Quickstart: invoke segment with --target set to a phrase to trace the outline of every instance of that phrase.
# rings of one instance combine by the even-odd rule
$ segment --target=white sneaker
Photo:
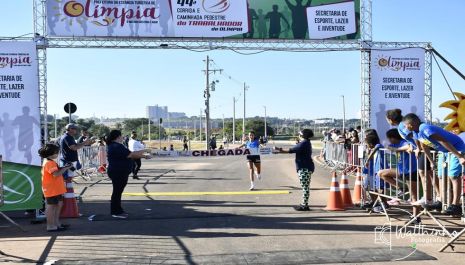
[[[421,205],[426,203],[426,199],[427,198],[423,197],[421,199],[416,201],[411,204],[414,206],[421,206]]]
[[[128,218],[128,214],[124,213],[121,214],[113,215],[112,216],[113,218],[126,219]]]
[[[255,173],[255,177],[259,180],[261,180],[262,179],[261,174],[259,174]]]
[[[250,190],[254,190],[254,183],[252,181],[250,188]]]

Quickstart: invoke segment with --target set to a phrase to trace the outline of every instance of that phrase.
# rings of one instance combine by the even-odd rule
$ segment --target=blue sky
[[[229,51],[218,51],[199,53],[181,50],[129,50],[97,49],[48,49],[48,110],[50,114],[64,115],[63,104],[71,100],[78,105],[78,115],[82,117],[96,116],[115,117],[144,117],[146,105],[168,105],[171,111],[185,112],[189,115],[198,115],[203,105],[203,92],[205,80],[203,73],[205,56],[210,55],[217,65],[228,73],[214,77],[220,81],[212,95],[212,117],[231,117],[233,97],[241,95],[242,87],[239,83],[229,80],[228,75],[239,81],[245,81],[250,87],[247,93],[247,116],[263,115],[263,105],[267,106],[268,115],[290,118],[342,117],[342,104],[340,95],[345,94],[348,117],[357,117],[360,109],[360,52],[302,53],[270,52],[245,56]],[[465,57],[463,47],[465,40],[463,16],[465,1],[457,0],[436,1],[430,0],[375,0],[373,6],[373,35],[375,41],[431,41],[433,46],[465,73]],[[0,36],[18,36],[33,32],[31,0],[1,0],[0,5]],[[433,118],[442,118],[450,111],[437,107],[446,100],[451,99],[451,95],[436,65],[433,69]],[[444,65],[442,66],[454,90],[464,92],[465,82]],[[242,117],[242,97],[236,105],[236,117]]]

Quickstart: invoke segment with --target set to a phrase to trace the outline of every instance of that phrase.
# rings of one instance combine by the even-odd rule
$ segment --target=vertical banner
[[[420,48],[409,48],[398,50],[373,50],[371,53],[371,65],[370,120],[370,127],[376,129],[382,139],[385,139],[385,133],[390,127],[386,120],[386,111],[392,109],[401,109],[403,114],[414,113],[423,119],[425,110],[425,51]]]
[[[9,210],[32,209],[40,207],[42,203],[40,186],[41,181],[40,166],[41,160],[37,153],[40,146],[40,103],[38,81],[38,68],[36,47],[34,42],[0,42],[0,153],[3,157],[3,176],[4,206],[0,207],[0,211]]]

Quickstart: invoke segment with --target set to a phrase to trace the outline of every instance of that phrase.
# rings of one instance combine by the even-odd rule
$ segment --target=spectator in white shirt
[[[137,139],[137,134],[134,130],[128,143],[128,149],[132,152],[145,150],[145,146],[138,140]],[[138,174],[139,171],[141,167],[141,160],[140,158],[138,159],[132,159],[134,160],[133,173],[133,179],[139,179]]]

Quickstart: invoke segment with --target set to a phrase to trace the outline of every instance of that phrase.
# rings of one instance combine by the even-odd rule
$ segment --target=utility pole
[[[212,60],[211,60],[208,55],[206,61],[205,59],[206,65],[206,70],[204,70],[204,71],[206,75],[206,88],[204,92],[205,104],[206,108],[205,110],[206,118],[205,116],[206,122],[205,130],[206,142],[206,148],[208,151],[209,147],[209,142],[211,134],[210,113],[210,73],[216,74],[214,73],[218,72],[222,73],[222,69],[210,69],[210,62],[214,61]],[[214,88],[211,89],[214,90]]]
[[[222,114],[223,118],[223,127],[222,125],[223,131],[223,142],[225,138],[225,119],[224,114]]]
[[[246,111],[246,90],[248,89],[248,85],[247,87],[245,82],[244,84],[243,91],[243,121],[242,136],[246,133],[245,131],[245,127]]]
[[[161,130],[162,118],[159,118],[159,131],[158,129],[159,133],[159,146],[160,150],[162,149],[161,144],[162,146],[161,140],[162,142],[161,134]]]
[[[202,112],[203,112],[201,108],[200,111],[200,119],[199,128],[199,132],[200,142],[202,142]]]
[[[142,119],[141,135],[141,139],[143,139],[144,135],[144,123]]]
[[[149,112],[148,119],[148,141],[150,145],[151,137],[151,127],[150,129],[151,125],[150,126],[151,122],[151,119],[150,114]]]
[[[233,144],[235,144],[235,108],[236,100],[234,96],[233,98],[233,130],[232,135],[233,133],[232,138]]]
[[[168,125],[167,123],[168,137],[168,143],[170,144],[171,133],[170,126],[171,128],[170,118],[169,111],[167,114],[167,121]]]
[[[267,136],[267,111],[266,106],[262,106],[264,107],[265,115],[264,121],[265,131],[264,130],[265,135],[264,136],[266,140]]]
[[[194,119],[194,138],[195,140],[197,136],[196,129],[196,119]]]

